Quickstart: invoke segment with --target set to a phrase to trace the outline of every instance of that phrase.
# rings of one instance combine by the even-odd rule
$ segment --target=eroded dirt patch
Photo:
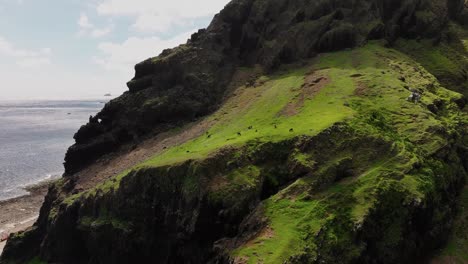
[[[233,262],[233,264],[247,264],[249,260],[247,257],[236,257]]]
[[[216,192],[222,189],[229,184],[229,180],[224,176],[219,176],[217,177],[213,177],[209,184],[209,190],[213,191],[211,192]]]
[[[128,169],[133,167],[157,154],[173,146],[179,145],[192,139],[203,135],[211,126],[214,121],[204,120],[199,122],[187,125],[181,132],[168,132],[162,133],[152,138],[143,141],[136,146],[126,146],[119,151],[103,158],[74,175],[72,177],[77,179],[75,187],[75,190],[80,192],[92,188],[113,176],[117,175]]]
[[[261,230],[258,235],[249,240],[245,245],[248,247],[250,246],[254,246],[256,244],[263,243],[262,240],[265,239],[270,239],[275,237],[275,235],[274,230],[269,226],[267,226]],[[245,264],[249,263],[249,258],[244,256],[240,257],[238,257],[234,258],[233,263],[236,264]],[[262,263],[264,262],[259,262]]]
[[[368,87],[364,82],[360,81],[356,81],[356,88],[354,92],[355,95],[358,96],[367,96],[369,91]]]
[[[247,242],[246,245],[247,247],[252,246],[259,243],[262,243],[262,239],[270,239],[274,237],[275,235],[274,230],[269,226],[267,226],[261,230],[258,235]]]
[[[289,103],[280,111],[280,115],[285,116],[293,116],[297,114],[303,106],[305,101],[308,99],[311,99],[318,93],[327,85],[330,83],[330,78],[324,73],[320,71],[313,71],[305,77],[304,83],[301,87],[298,96],[294,100],[294,101]]]

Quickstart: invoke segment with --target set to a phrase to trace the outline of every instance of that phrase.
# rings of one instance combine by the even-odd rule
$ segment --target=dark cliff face
[[[208,28],[195,33],[187,43],[171,50],[164,51],[160,56],[146,60],[135,67],[135,77],[128,83],[129,91],[106,105],[103,110],[78,131],[75,136],[76,144],[69,149],[65,158],[65,167],[66,175],[71,175],[103,155],[113,151],[123,144],[129,142],[137,142],[146,136],[161,132],[203,116],[216,110],[227,94],[226,88],[231,79],[236,67],[259,64],[267,71],[274,69],[282,64],[295,62],[312,57],[318,52],[336,50],[353,47],[364,43],[370,39],[386,39],[390,44],[400,36],[408,38],[439,38],[450,17],[461,18],[463,14],[460,10],[464,0],[364,0],[344,1],[340,0],[302,1],[278,0],[274,1],[254,0],[235,0],[230,3],[214,19]]]

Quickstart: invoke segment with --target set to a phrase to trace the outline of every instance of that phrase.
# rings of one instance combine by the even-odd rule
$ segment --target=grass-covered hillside
[[[376,40],[356,49],[321,54],[312,60],[286,66],[274,73],[261,75],[234,90],[232,95],[218,111],[198,122],[205,124],[206,130],[199,136],[164,149],[150,158],[88,190],[66,194],[66,181],[57,184],[58,192],[48,214],[47,236],[36,253],[43,260],[67,259],[79,252],[82,260],[95,259],[99,262],[125,262],[125,248],[134,248],[138,254],[131,257],[142,260],[151,256],[171,262],[191,259],[196,262],[232,260],[236,263],[385,263],[405,262],[430,258],[433,251],[443,246],[449,233],[455,210],[456,197],[463,185],[466,174],[458,148],[466,143],[467,115],[460,109],[464,102],[461,94],[445,89],[424,65],[431,60],[417,61],[417,54],[407,55]],[[445,253],[466,260],[463,252],[450,243]],[[412,89],[423,94],[420,102],[407,101]],[[21,236],[34,237],[35,229],[15,238],[21,246]],[[426,44],[409,41],[399,43],[400,47]],[[114,245],[92,246],[109,239],[114,240]],[[240,68],[239,73],[256,71],[250,68]],[[72,239],[58,247],[55,242]],[[435,47],[433,53],[446,58]],[[174,239],[176,233],[182,240]]]
[[[427,154],[431,154],[445,144],[436,131],[420,133],[438,127],[449,129],[444,124],[451,124],[455,120],[464,120],[455,102],[462,100],[462,95],[450,91],[442,87],[436,79],[418,63],[396,50],[384,48],[380,43],[375,42],[354,50],[324,54],[302,66],[293,65],[274,75],[268,76],[260,76],[252,85],[239,87],[234,96],[227,101],[218,111],[203,121],[211,125],[204,135],[192,140],[168,149],[143,162],[135,168],[157,167],[179,163],[191,159],[203,159],[223,148],[230,147],[240,147],[248,143],[277,142],[301,136],[314,136],[336,123],[341,122],[351,125],[354,129],[370,135],[381,134],[391,140],[411,141],[415,144],[426,137],[425,145],[421,146]],[[412,89],[420,90],[423,94],[421,103],[415,104],[406,100]],[[440,120],[430,109],[444,113],[444,119]],[[252,69],[244,68],[239,71],[248,71]],[[449,106],[454,108],[451,116]]]
[[[195,33],[187,43],[136,65],[136,76],[128,83],[129,91],[111,102],[75,134],[75,142],[66,155],[64,178],[50,188],[37,223],[30,229],[12,236],[0,258],[0,263],[237,263],[384,263],[467,262],[465,184],[468,168],[468,116],[467,105],[468,55],[465,4],[460,0],[363,0],[355,1],[333,0],[234,0],[215,18],[208,28]],[[411,94],[421,100],[408,100]]]

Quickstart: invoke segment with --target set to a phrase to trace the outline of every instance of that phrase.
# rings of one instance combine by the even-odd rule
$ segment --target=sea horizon
[[[13,99],[5,100],[0,98],[0,137],[0,202],[28,195],[27,187],[49,180],[60,178],[63,173],[63,162],[66,151],[74,142],[73,135],[78,129],[88,121],[90,115],[96,114],[110,98],[104,97],[93,99],[63,99],[59,100],[53,99],[45,100],[39,99],[21,100]]]

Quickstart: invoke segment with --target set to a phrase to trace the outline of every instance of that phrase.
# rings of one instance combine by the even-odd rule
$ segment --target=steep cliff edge
[[[457,196],[463,188],[468,169],[468,118],[466,112],[467,56],[466,13],[462,1],[252,1],[232,1],[207,28],[194,35],[188,43],[137,65],[135,78],[128,84],[130,91],[112,102],[75,135],[77,142],[67,153],[67,175],[50,189],[38,221],[33,228],[11,238],[1,259],[1,263],[24,263],[30,261],[54,263],[422,263],[447,241],[456,211]],[[411,102],[406,99],[413,89],[422,94],[421,102]],[[114,171],[103,174],[99,169]]]

